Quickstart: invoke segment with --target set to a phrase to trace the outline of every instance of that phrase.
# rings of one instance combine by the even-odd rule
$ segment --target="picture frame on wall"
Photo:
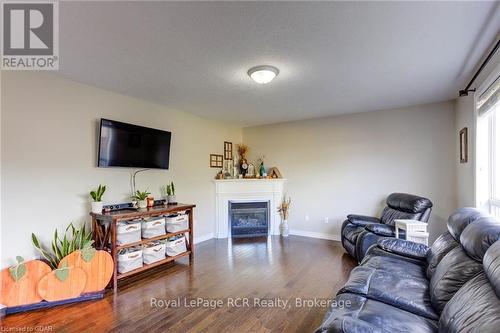
[[[223,155],[214,154],[210,154],[210,167],[215,168],[222,168],[223,166]]]
[[[464,128],[460,130],[459,134],[460,154],[460,163],[467,163],[468,161],[468,129],[469,128],[465,127]]]
[[[233,158],[233,146],[232,142],[229,142],[225,141],[224,144],[224,159],[227,160],[232,160]]]

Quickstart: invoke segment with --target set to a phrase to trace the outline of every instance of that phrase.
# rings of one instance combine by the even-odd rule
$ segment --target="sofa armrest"
[[[365,226],[369,224],[380,223],[381,223],[381,220],[375,217],[360,215],[353,214],[349,214],[347,217],[350,223],[360,226]]]
[[[370,224],[366,224],[365,229],[375,234],[382,236],[391,237],[395,237],[395,227],[393,226],[380,223],[374,223]]]
[[[426,259],[426,255],[430,248],[423,244],[413,242],[406,240],[395,238],[391,239],[382,239],[377,242],[377,246],[385,251],[393,253],[415,259],[424,260]]]

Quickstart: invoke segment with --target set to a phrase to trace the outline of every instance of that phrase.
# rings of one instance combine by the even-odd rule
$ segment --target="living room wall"
[[[460,97],[455,100],[456,118],[456,131],[455,136],[456,156],[460,156],[460,143],[458,139],[460,130],[466,127],[468,130],[468,159],[467,163],[460,163],[459,159],[456,160],[457,170],[457,202],[459,207],[468,206],[476,206],[475,189],[475,182],[476,142],[476,126],[475,119],[474,96],[472,94],[466,97]]]
[[[1,157],[2,198],[1,221],[1,251],[2,267],[12,263],[17,254],[30,258],[37,255],[33,249],[30,236],[32,232],[40,236],[43,241],[49,241],[56,227],[61,231],[71,222],[78,223],[89,220],[88,213],[90,209],[88,192],[99,184],[106,184],[108,188],[103,199],[108,202],[128,202],[130,194],[130,180],[131,170],[127,168],[96,168],[96,159],[98,120],[102,117],[172,131],[171,163],[170,170],[152,170],[137,175],[137,189],[148,189],[156,196],[160,196],[160,186],[172,180],[176,183],[177,195],[179,202],[196,203],[195,216],[195,241],[213,237],[215,209],[212,179],[217,171],[209,167],[209,153],[223,153],[223,141],[241,142],[241,128],[229,124],[208,120],[151,103],[102,90],[44,73],[18,72],[2,72]]]
[[[340,239],[340,226],[348,213],[378,215],[385,204],[385,199],[390,192],[405,192],[426,196],[434,202],[434,208],[429,228],[431,241],[446,229],[447,216],[456,208],[456,185],[455,114],[453,101],[392,110],[377,111],[247,128],[243,128],[243,141],[250,146],[251,161],[255,160],[261,155],[265,155],[267,167],[276,166],[287,180],[287,190],[292,199],[290,227],[295,234],[334,239]]]

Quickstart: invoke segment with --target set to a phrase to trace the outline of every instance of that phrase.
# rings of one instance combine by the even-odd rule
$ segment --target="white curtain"
[[[478,99],[477,104],[478,116],[484,116],[493,110],[495,105],[500,101],[500,77],[498,77],[484,92]]]

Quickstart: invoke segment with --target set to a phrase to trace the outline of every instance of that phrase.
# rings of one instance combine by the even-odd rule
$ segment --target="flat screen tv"
[[[139,126],[107,119],[101,119],[100,124],[100,130],[98,156],[98,167],[131,167],[136,168],[169,169],[169,163],[171,132]]]

